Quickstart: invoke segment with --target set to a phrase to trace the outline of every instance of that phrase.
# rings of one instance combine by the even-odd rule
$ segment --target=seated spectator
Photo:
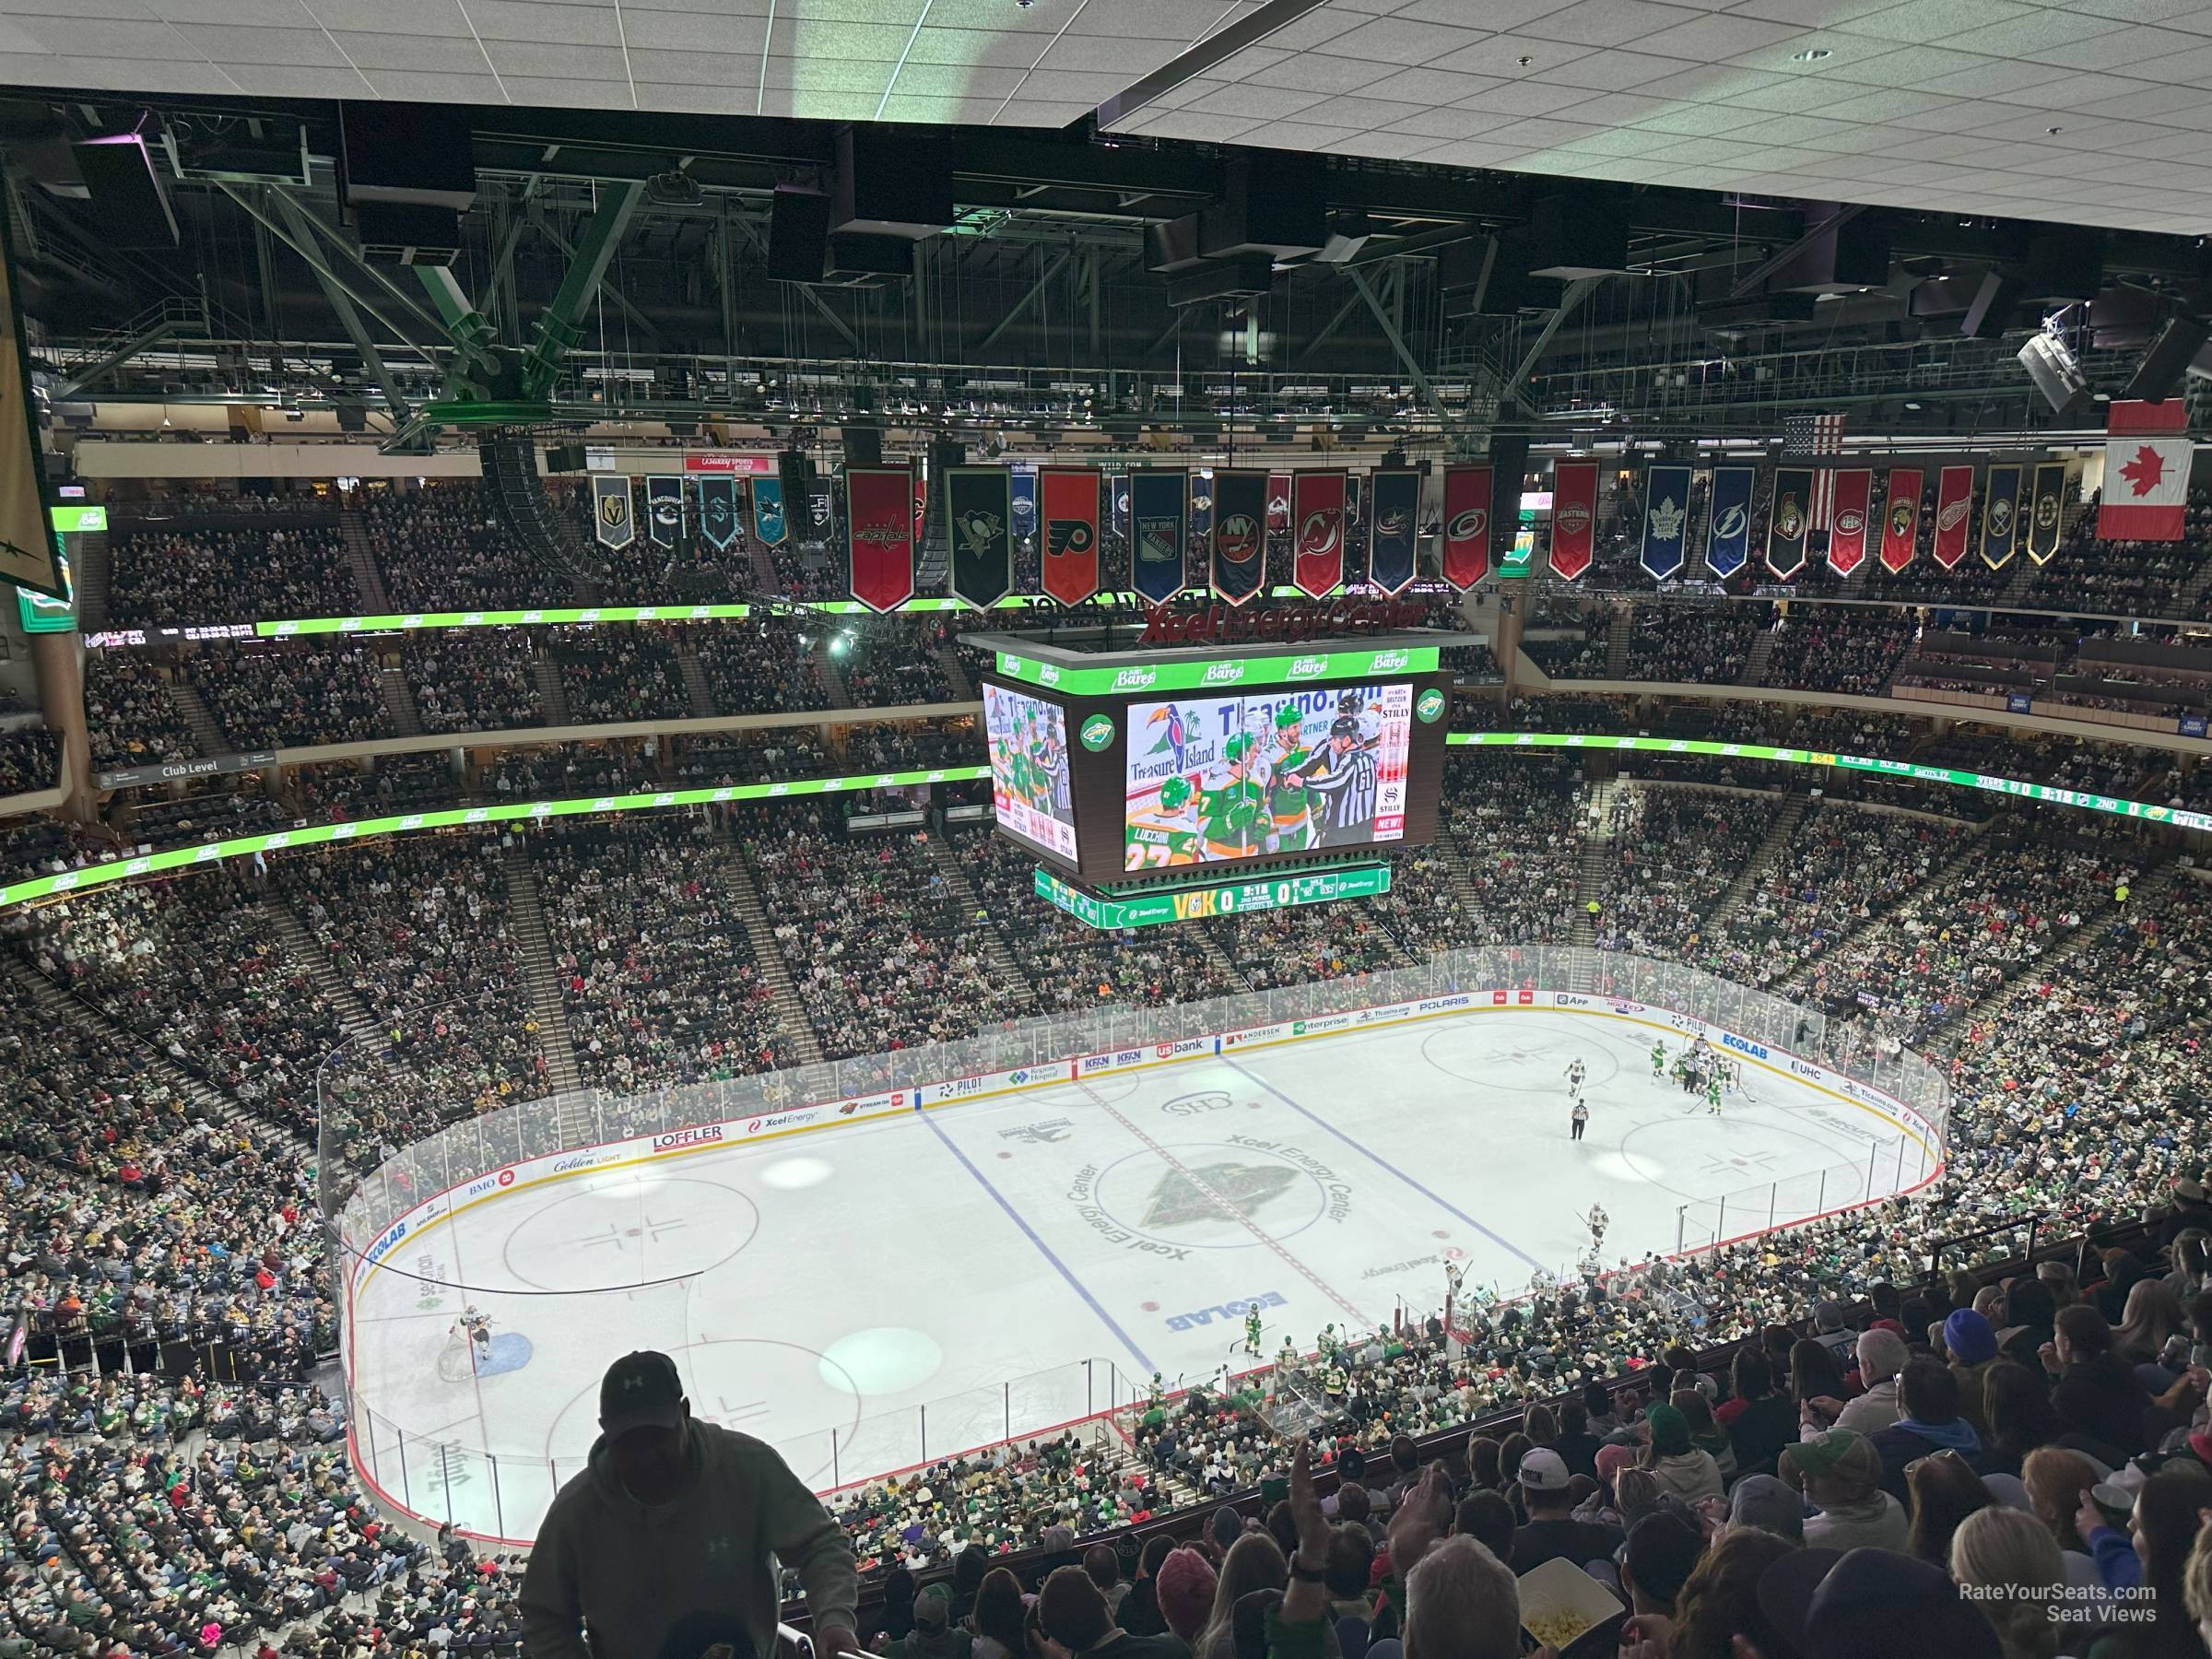
[[[1805,1543],[1809,1547],[1845,1551],[1859,1547],[1903,1550],[1908,1540],[1909,1520],[1902,1503],[1881,1488],[1881,1459],[1868,1439],[1850,1430],[1834,1429],[1783,1448],[1779,1460],[1780,1479],[1803,1494],[1817,1512],[1805,1521]]]
[[[1931,1358],[1909,1361],[1900,1378],[1900,1399],[1902,1414],[1895,1424],[1877,1431],[1869,1438],[1882,1463],[1882,1488],[1901,1501],[1907,1497],[1906,1465],[1941,1452],[1955,1452],[1977,1476],[1983,1462],[1981,1443],[1971,1425],[1959,1415],[1959,1383],[1947,1366]]]
[[[1515,1575],[1524,1575],[1548,1559],[1563,1559],[1579,1567],[1594,1561],[1608,1560],[1623,1538],[1616,1529],[1593,1524],[1574,1519],[1571,1475],[1563,1459],[1551,1448],[1536,1447],[1524,1457],[1517,1476],[1523,1506],[1529,1518],[1513,1535],[1510,1563]]]

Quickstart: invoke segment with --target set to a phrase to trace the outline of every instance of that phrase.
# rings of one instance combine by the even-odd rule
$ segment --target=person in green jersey
[[[1255,1358],[1262,1354],[1263,1320],[1257,1307],[1248,1309],[1244,1322],[1245,1351]]]
[[[1159,786],[1158,813],[1152,820],[1130,822],[1125,828],[1125,869],[1135,870],[1191,865],[1198,862],[1199,833],[1194,824],[1184,817],[1193,801],[1194,790],[1188,779],[1180,776],[1165,779]]]
[[[1654,1080],[1665,1081],[1666,1065],[1666,1052],[1664,1041],[1654,1042],[1650,1055],[1653,1070]]]
[[[1261,823],[1266,806],[1262,790],[1249,776],[1255,740],[1249,733],[1238,733],[1228,739],[1222,751],[1228,775],[1221,786],[1201,792],[1198,809],[1201,833],[1206,856],[1213,859],[1240,859],[1260,849]]]
[[[1290,775],[1303,771],[1314,759],[1304,737],[1302,712],[1288,702],[1277,710],[1274,719],[1276,751],[1269,760],[1268,807],[1271,823],[1265,842],[1268,851],[1287,853],[1306,850],[1312,833],[1309,794],[1304,787],[1285,782]]]
[[[1717,1070],[1710,1074],[1706,1087],[1706,1099],[1711,1115],[1721,1115],[1722,1085]]]

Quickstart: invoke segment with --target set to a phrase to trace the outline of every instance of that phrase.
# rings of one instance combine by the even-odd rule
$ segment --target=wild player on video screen
[[[1135,870],[1192,865],[1199,862],[1199,830],[1194,810],[1195,792],[1189,779],[1171,775],[1159,784],[1157,808],[1147,814],[1139,812],[1125,826],[1125,869]]]
[[[1275,751],[1268,757],[1266,782],[1270,825],[1265,843],[1268,852],[1303,852],[1312,842],[1313,829],[1310,795],[1302,786],[1289,782],[1289,777],[1312,763],[1312,754],[1304,735],[1304,714],[1296,705],[1287,702],[1277,709],[1274,718]]]
[[[1249,733],[1239,732],[1227,739],[1222,750],[1227,773],[1220,785],[1202,791],[1197,806],[1205,853],[1211,860],[1240,859],[1262,849],[1265,799],[1261,788],[1250,778],[1256,741]]]

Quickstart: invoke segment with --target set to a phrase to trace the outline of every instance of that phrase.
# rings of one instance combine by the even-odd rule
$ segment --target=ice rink
[[[821,1489],[1125,1404],[1152,1374],[1199,1382],[1241,1351],[1241,1304],[1261,1303],[1270,1356],[1287,1335],[1309,1349],[1324,1325],[1367,1330],[1441,1306],[1446,1262],[1511,1296],[1540,1268],[1566,1275],[1589,1243],[1582,1218],[1594,1201],[1610,1213],[1607,1262],[1752,1230],[1914,1184],[1929,1155],[1868,1107],[1754,1060],[1718,1116],[1652,1071],[1652,1044],[1682,1041],[1645,1019],[1544,1009],[1491,1009],[1215,1056],[567,1179],[476,1205],[428,1227],[365,1281],[353,1310],[353,1386],[370,1418],[356,1453],[382,1487],[414,1511],[493,1536],[529,1538],[555,1484],[576,1472],[594,1438],[598,1375],[629,1347],[662,1347],[677,1359],[695,1413],[778,1443],[801,1475]],[[495,1373],[441,1381],[436,1360],[464,1299],[488,1313],[501,1337]],[[1593,1113],[1584,1141],[1571,1141],[1565,1070],[1580,1056]]]

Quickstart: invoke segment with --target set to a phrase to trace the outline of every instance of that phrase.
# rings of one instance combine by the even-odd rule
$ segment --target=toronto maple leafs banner
[[[1751,520],[1750,512],[1756,476],[1755,468],[1746,465],[1715,466],[1712,485],[1705,558],[1709,570],[1723,581],[1739,572],[1747,561]]]
[[[971,465],[947,468],[944,492],[950,558],[950,590],[956,600],[973,608],[985,610],[1010,592],[1012,584],[1012,505],[1010,471],[1004,465]]]
[[[594,501],[594,534],[599,544],[611,549],[628,547],[635,538],[629,480],[626,476],[615,477],[601,474],[594,476],[592,480]]]
[[[1265,528],[1270,478],[1261,472],[1218,471],[1214,479],[1214,521],[1208,583],[1215,594],[1232,606],[1242,606],[1262,585],[1265,558]]]
[[[2015,552],[2023,468],[2017,464],[1992,465],[1987,471],[1980,550],[1985,566],[1999,570],[2008,563]]]
[[[1100,587],[1100,476],[1090,469],[1045,467],[1037,475],[1041,528],[1041,586],[1047,596],[1065,606],[1079,605],[1089,598]]]
[[[781,546],[787,540],[788,531],[781,478],[761,476],[752,482],[753,510],[756,535],[764,545],[771,547]]]
[[[1655,580],[1664,581],[1677,575],[1686,559],[1685,547],[1691,474],[1689,465],[1651,465],[1646,471],[1645,507],[1641,558],[1641,568]]]
[[[1367,493],[1370,524],[1366,578],[1370,584],[1390,594],[1396,594],[1411,582],[1415,576],[1417,521],[1422,474],[1410,468],[1377,471],[1370,479]]]
[[[1777,470],[1764,559],[1769,571],[1777,578],[1788,581],[1802,569],[1805,559],[1813,476],[1810,468],[1782,468]]]
[[[2123,400],[2109,405],[2107,442],[2097,535],[2110,540],[2174,541],[2182,539],[2185,532],[2187,483],[2194,447],[2186,433],[2187,413],[2182,399],[2176,397],[2159,402]]]
[[[701,476],[698,481],[700,502],[700,530],[704,538],[716,551],[726,551],[735,539],[738,529],[737,480],[732,476]]]
[[[2025,547],[2031,560],[2039,566],[2047,562],[2059,549],[2067,468],[2062,461],[2040,464],[2033,469],[2030,502],[2027,516]]]
[[[1131,473],[1126,480],[1130,500],[1132,585],[1147,604],[1161,605],[1173,598],[1183,585],[1187,528],[1187,477],[1182,469],[1143,469]]]
[[[655,545],[673,549],[680,540],[683,520],[683,478],[679,476],[653,476],[646,478],[649,536]]]
[[[1493,466],[1485,464],[1445,468],[1442,484],[1441,572],[1447,583],[1463,592],[1481,582],[1490,567]]]

